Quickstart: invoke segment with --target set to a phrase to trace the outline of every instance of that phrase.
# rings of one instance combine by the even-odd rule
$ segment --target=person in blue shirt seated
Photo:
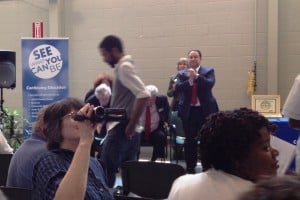
[[[33,126],[32,133],[31,137],[25,140],[24,142],[17,150],[14,154],[10,163],[7,180],[7,186],[12,187],[16,187],[32,189],[32,178],[33,168],[39,158],[43,153],[47,151],[46,144],[46,138],[43,132],[43,119],[46,105],[39,110],[36,121]]]
[[[94,158],[90,157],[90,149],[94,138],[95,124],[89,120],[92,116],[94,105],[86,104],[75,98],[67,98],[62,100],[55,102],[47,107],[44,116],[44,133],[47,138],[47,146],[49,151],[44,154],[35,165],[32,178],[33,182],[32,199],[36,200],[69,199],[104,200],[109,200],[113,199],[106,182],[104,171],[99,162]]]

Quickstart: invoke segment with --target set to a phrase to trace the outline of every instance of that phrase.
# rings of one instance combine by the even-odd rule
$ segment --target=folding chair
[[[1,189],[3,193],[7,198],[9,200],[31,200],[32,194],[32,190],[24,188],[10,187],[0,187],[0,191]]]
[[[167,198],[172,185],[175,179],[180,176],[185,174],[185,170],[182,166],[172,163],[162,163],[150,162],[132,161],[128,161],[123,164],[121,169],[121,174],[123,186],[122,185],[123,195],[127,196],[130,192],[141,197],[155,199],[163,199]]]
[[[0,186],[6,186],[7,177],[8,173],[8,170],[12,156],[14,154],[0,154],[0,164],[1,162],[0,167]]]

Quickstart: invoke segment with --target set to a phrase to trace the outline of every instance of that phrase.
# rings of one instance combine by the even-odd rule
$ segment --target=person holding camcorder
[[[48,105],[45,111],[43,120],[44,122],[43,131],[47,139],[47,146],[49,151],[45,152],[39,159],[34,168],[32,178],[33,184],[32,199],[36,200],[65,199],[88,199],[111,200],[114,199],[107,185],[105,173],[99,162],[94,158],[90,157],[90,150],[94,139],[95,123],[90,120],[94,112],[94,107],[88,103],[84,105],[83,102],[75,98],[67,98]]]

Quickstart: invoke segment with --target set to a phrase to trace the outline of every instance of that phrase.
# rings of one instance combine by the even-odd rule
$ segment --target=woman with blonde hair
[[[188,62],[187,58],[183,57],[179,59],[177,63],[177,73],[176,75],[171,77],[170,80],[168,89],[167,94],[168,97],[172,97],[171,108],[172,111],[176,111],[178,109],[179,95],[175,90],[175,86],[179,72],[188,68]]]

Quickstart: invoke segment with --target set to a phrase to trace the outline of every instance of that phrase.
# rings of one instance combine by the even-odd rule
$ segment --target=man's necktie
[[[194,107],[197,103],[197,82],[195,79],[192,86],[192,96],[191,103]]]
[[[145,140],[149,140],[151,131],[151,119],[150,106],[147,106],[146,108],[145,125],[144,129],[145,133]]]

